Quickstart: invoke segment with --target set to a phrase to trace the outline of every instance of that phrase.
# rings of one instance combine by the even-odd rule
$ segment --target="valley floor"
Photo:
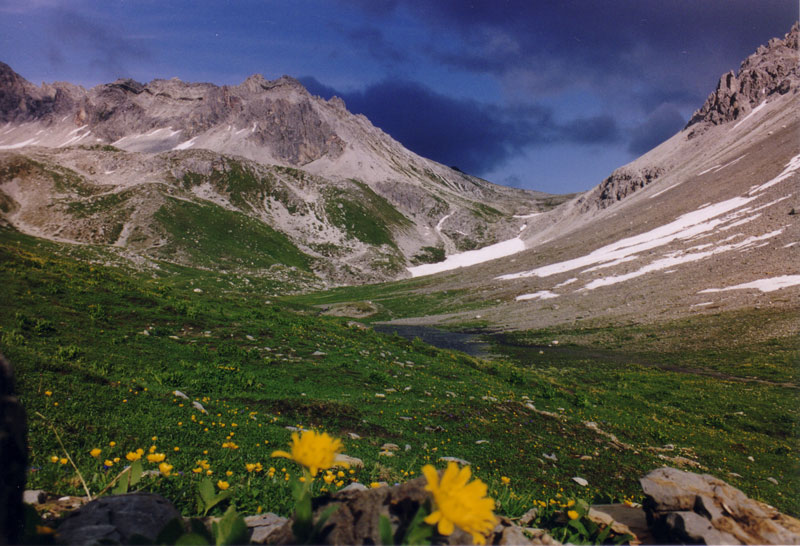
[[[126,453],[154,446],[175,469],[170,477],[150,476],[140,486],[166,495],[186,514],[196,514],[194,486],[205,474],[229,482],[239,512],[273,511],[288,515],[292,502],[287,477],[299,474],[291,462],[269,457],[274,449],[284,449],[293,428],[319,428],[345,440],[345,452],[365,462],[318,488],[337,489],[353,481],[394,483],[418,474],[425,463],[444,466],[441,456],[470,461],[475,475],[486,481],[502,515],[520,516],[538,500],[582,498],[592,502],[639,500],[638,478],[653,468],[668,465],[714,474],[756,498],[798,516],[798,353],[795,335],[762,339],[748,334],[765,321],[792,321],[789,311],[754,310],[652,325],[568,327],[492,335],[493,352],[503,355],[490,361],[377,332],[365,323],[387,317],[402,303],[408,314],[462,310],[454,293],[408,296],[402,292],[425,284],[423,280],[297,297],[275,297],[282,287],[253,278],[171,267],[145,273],[88,262],[93,250],[57,245],[4,230],[0,234],[0,351],[14,364],[21,398],[28,414],[31,469],[27,486],[64,494],[82,494],[83,488],[52,431],[54,426],[93,494],[105,488],[126,463]],[[319,306],[345,302],[371,302],[379,312],[356,323],[346,317],[325,316]],[[399,447],[386,456],[386,443]],[[208,413],[193,408],[197,401]]]

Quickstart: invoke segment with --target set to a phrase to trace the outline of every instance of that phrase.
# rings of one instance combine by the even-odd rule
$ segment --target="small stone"
[[[199,288],[197,288],[193,289],[193,292],[196,293],[200,294],[203,293],[203,290]]]
[[[334,466],[343,466],[347,465],[351,468],[363,468],[364,464],[360,458],[352,457],[345,454],[336,454],[334,461]]]
[[[442,456],[444,457],[439,457],[438,461],[449,462],[454,462],[464,466],[471,465],[471,463],[465,460],[460,458],[447,456]]]
[[[195,400],[192,404],[194,408],[203,413],[206,414],[208,413],[201,403]]]
[[[573,477],[572,480],[578,484],[584,487],[588,486],[588,481],[585,479],[581,477]]]
[[[779,482],[773,477],[769,477],[765,479],[775,485],[779,485]]]
[[[312,352],[312,356],[318,357],[321,356],[326,356],[327,353],[318,350],[313,353]]]
[[[414,419],[412,417],[404,416],[401,416],[397,417],[401,420],[408,421],[410,421]]]
[[[475,442],[476,445],[478,445],[490,443],[489,440],[482,439]]]
[[[355,440],[361,439],[361,436],[356,433],[352,432],[348,432],[347,434],[350,439]]]
[[[269,543],[269,536],[276,530],[283,526],[289,519],[281,517],[273,513],[269,512],[268,513],[254,516],[250,516],[243,518],[248,528],[252,530],[252,535],[250,539],[250,543],[257,544],[265,544]]]
[[[375,396],[377,398],[385,398],[386,396],[385,394],[381,393],[376,393]]]
[[[747,458],[749,461],[754,462],[755,460],[752,456],[748,456]]]
[[[557,455],[556,457],[555,453],[549,454],[543,453],[542,455],[544,458],[553,462],[557,462]]]
[[[255,338],[251,335],[247,334],[249,335],[245,335],[246,339],[248,339],[250,341],[255,341]]]
[[[391,443],[384,443],[381,447],[382,452],[383,451],[396,451],[400,449],[400,448],[397,444]]]
[[[178,390],[174,390],[176,391],[173,391],[173,395],[180,398],[187,400],[189,400],[189,397],[185,394],[182,392]]]
[[[357,482],[353,482],[339,490],[340,494],[341,492],[352,491],[363,491],[369,489],[364,485],[362,484]]]
[[[42,490],[25,490],[23,494],[23,502],[27,504],[42,504],[46,499],[46,493]]]
[[[592,460],[592,456],[586,455],[580,457],[580,460],[587,461],[588,461]]]
[[[291,426],[285,426],[284,428],[287,430],[294,432],[299,432],[301,429],[297,427]]]

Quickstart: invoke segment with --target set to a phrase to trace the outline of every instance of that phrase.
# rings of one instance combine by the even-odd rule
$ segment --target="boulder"
[[[652,471],[640,480],[646,498],[643,504],[649,525],[656,539],[668,543],[725,544],[800,544],[800,521],[779,512],[773,507],[749,498],[741,491],[710,475],[693,473],[667,467]]]
[[[108,544],[126,544],[134,542],[137,536],[153,542],[166,524],[175,518],[181,518],[180,514],[170,502],[159,495],[148,493],[134,493],[123,495],[114,495],[100,498],[90,502],[68,515],[57,528],[58,543],[91,545]]]
[[[25,489],[27,460],[27,436],[25,412],[15,393],[12,366],[0,354],[0,507],[0,544],[18,544],[22,536],[23,510],[23,493]]]

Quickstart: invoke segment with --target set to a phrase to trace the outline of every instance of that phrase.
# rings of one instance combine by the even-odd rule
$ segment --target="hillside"
[[[684,129],[649,152],[617,170],[596,187],[554,209],[528,218],[512,254],[465,269],[446,269],[447,263],[426,266],[425,273],[441,272],[426,282],[425,293],[457,292],[462,303],[471,303],[469,312],[410,318],[405,322],[476,322],[500,329],[526,329],[579,322],[584,324],[647,322],[751,308],[797,309],[800,280],[800,228],[796,211],[800,210],[798,138],[800,131],[800,79],[796,66],[798,25],[785,38],[772,40],[744,62],[737,75],[724,74],[717,89]],[[797,334],[797,326],[776,326],[775,334]]]
[[[274,274],[266,269],[273,264],[308,271],[305,287],[390,279],[404,275],[406,266],[440,260],[447,254],[495,243],[518,232],[523,222],[515,216],[551,208],[565,199],[495,185],[413,154],[361,116],[350,115],[341,99],[324,100],[311,95],[296,81],[287,76],[271,82],[255,75],[236,87],[157,80],[145,84],[124,80],[87,89],[60,82],[35,87],[4,64],[0,66],[0,167],[0,201],[3,220],[23,232],[55,240],[108,246],[143,263],[168,259],[181,264]],[[205,233],[186,216],[215,218],[214,224],[226,227],[233,254],[242,240],[257,240],[245,250],[251,257],[215,263],[219,234]],[[181,225],[166,226],[163,219],[176,215],[183,218]],[[280,240],[277,253],[271,252],[271,240]],[[296,257],[283,259],[289,246]]]

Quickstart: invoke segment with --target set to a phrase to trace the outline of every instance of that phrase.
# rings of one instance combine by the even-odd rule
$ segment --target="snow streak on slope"
[[[800,285],[800,275],[785,275],[783,276],[763,279],[724,288],[713,288],[702,290],[697,293],[710,293],[742,289],[757,289],[763,292],[770,292],[792,286]]]
[[[790,160],[782,172],[767,182],[752,188],[746,194],[713,204],[706,204],[694,211],[684,214],[673,221],[644,233],[619,240],[595,250],[583,256],[521,272],[495,277],[500,280],[508,280],[532,277],[543,277],[576,270],[586,273],[640,259],[646,259],[654,249],[676,242],[698,240],[726,231],[754,220],[761,215],[760,211],[786,199],[788,195],[759,206],[746,206],[763,195],[763,191],[787,180],[800,169],[800,154]],[[768,232],[733,241],[744,235],[735,233],[717,243],[707,242],[681,250],[666,252],[631,272],[595,279],[585,284],[581,290],[590,290],[623,282],[646,274],[705,259],[717,254],[736,250],[740,251],[765,245],[784,231],[786,226]],[[519,296],[516,300],[539,299],[541,292]]]
[[[525,250],[525,243],[518,237],[479,249],[451,255],[441,262],[432,264],[426,264],[408,268],[408,270],[414,278],[478,264],[517,253]]]

